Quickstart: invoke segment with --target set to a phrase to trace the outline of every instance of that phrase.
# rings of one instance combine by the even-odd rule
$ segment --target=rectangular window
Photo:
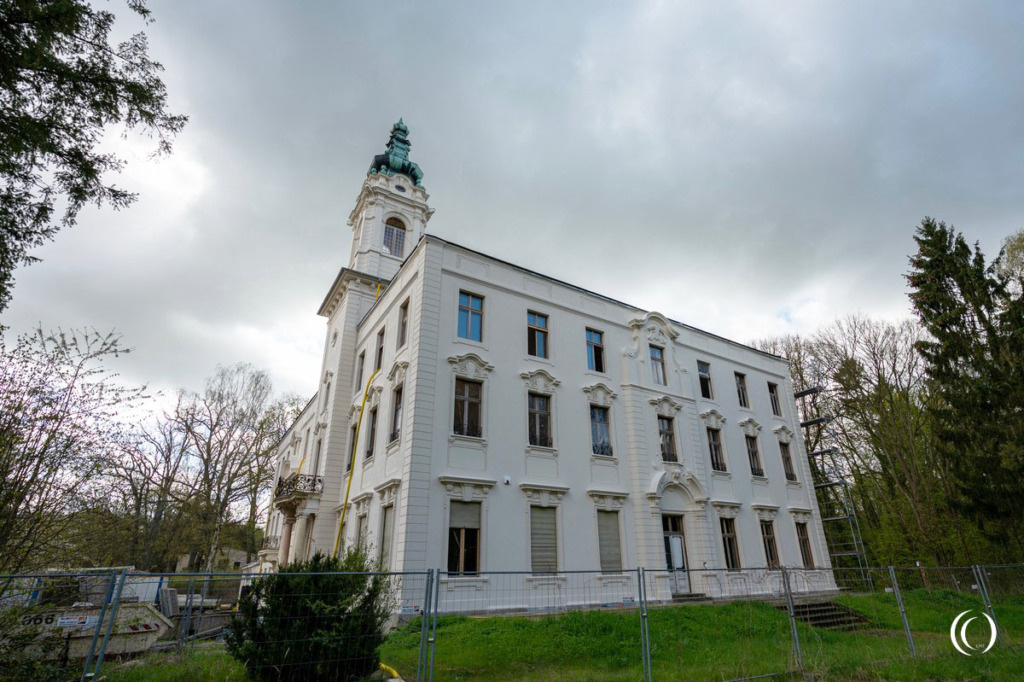
[[[746,446],[752,476],[763,477],[764,473],[762,466],[758,447],[757,438],[752,436],[745,436]]]
[[[350,429],[349,452],[349,458],[347,459],[346,472],[350,471],[352,467],[356,455],[357,441],[357,425],[352,425]]]
[[[725,557],[725,565],[728,570],[739,570],[740,566],[737,537],[735,527],[735,520],[731,518],[721,518],[720,522],[723,545]]]
[[[664,360],[664,351],[661,347],[650,345],[649,349],[652,371],[652,379],[655,384],[660,385],[667,385]]]
[[[749,408],[749,403],[745,375],[740,373],[735,373],[735,378],[738,397],[739,406],[746,408]]]
[[[767,385],[773,414],[776,416],[782,416],[781,406],[777,384],[769,382]]]
[[[460,379],[456,379],[455,388],[454,419],[453,432],[459,435],[474,437],[482,437],[481,418],[482,392],[482,383]]]
[[[482,330],[483,298],[460,290],[459,299],[458,322],[458,337],[477,342],[482,341]]]
[[[379,554],[380,566],[380,570],[385,571],[390,570],[390,551],[392,542],[393,530],[393,506],[390,505],[383,508],[382,513],[382,527]]]
[[[587,358],[588,369],[597,372],[604,372],[604,357],[603,336],[602,332],[587,328],[586,332]]]
[[[779,444],[781,457],[784,469],[786,480],[795,482],[797,479],[791,454],[789,444],[780,442]]]
[[[773,525],[773,521],[761,521],[760,526],[767,567],[771,568],[775,568],[779,567],[779,561]]]
[[[797,536],[803,562],[805,568],[812,569],[815,567],[813,557],[811,550],[811,545],[808,532],[808,528],[806,523],[796,523],[796,528]]]
[[[479,569],[479,554],[481,522],[480,503],[466,503],[452,500],[450,504],[450,512],[448,558],[448,571],[453,573],[466,574],[476,574]]]
[[[528,325],[528,355],[544,358],[548,358],[547,336],[548,334],[548,317],[545,315],[528,311],[527,317]]]
[[[550,430],[550,397],[545,395],[530,393],[528,397],[528,430],[529,444],[534,446],[547,447],[553,447],[553,440]]]
[[[721,437],[720,430],[708,427],[707,430],[707,436],[713,471],[726,472],[727,470],[726,463],[721,442]]]
[[[314,476],[319,474],[322,443],[322,439],[318,439],[316,443],[314,457],[311,469],[311,472]]]
[[[407,343],[409,313],[409,301],[408,299],[400,306],[399,315],[399,322],[397,348],[401,348]]]
[[[622,565],[618,511],[597,511],[600,564],[602,573],[619,573],[622,569]]]
[[[555,507],[543,507],[531,506],[530,510],[531,528],[531,565],[533,573],[549,573],[557,571],[557,544],[556,511]]]
[[[365,547],[366,537],[367,514],[362,514],[358,516],[356,530],[356,544],[361,547]]]
[[[399,441],[402,424],[403,414],[403,387],[398,387],[393,394],[393,408],[391,426],[391,430],[389,442]]]
[[[395,218],[389,218],[385,223],[384,246],[384,253],[400,258],[404,256],[404,243],[406,230],[399,219]]]
[[[377,427],[378,408],[374,408],[370,411],[369,418],[369,431],[365,455],[365,459],[371,459],[374,455]]]
[[[363,388],[362,383],[365,361],[365,351],[360,353],[357,359],[356,377],[355,384],[355,391],[358,393],[362,392]]]
[[[678,462],[674,439],[674,422],[673,418],[659,416],[657,420],[662,460],[670,462]]]
[[[385,329],[382,328],[377,336],[375,363],[375,371],[381,369],[383,364],[384,345]]]
[[[697,362],[701,396],[706,399],[713,399],[713,390],[709,363],[701,361]]]
[[[590,409],[590,413],[592,437],[592,451],[594,455],[609,456],[613,455],[610,439],[609,420],[609,412],[607,408],[591,405]]]

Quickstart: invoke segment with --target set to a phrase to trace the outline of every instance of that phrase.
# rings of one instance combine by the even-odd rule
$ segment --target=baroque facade
[[[426,233],[432,213],[419,167],[409,160],[408,130],[401,121],[394,126],[385,153],[375,157],[348,221],[353,233],[349,260],[334,280],[318,312],[327,322],[319,389],[278,446],[279,481],[259,562],[262,571],[349,543],[365,542],[387,571],[443,570],[447,579],[485,592],[488,571],[517,571],[540,576],[581,569],[612,577],[640,566],[657,571],[656,597],[697,592],[718,596],[753,591],[747,568],[802,567],[795,589],[811,590],[835,588],[786,360],[475,251]]]

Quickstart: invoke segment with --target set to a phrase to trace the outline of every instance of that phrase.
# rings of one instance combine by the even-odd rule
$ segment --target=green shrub
[[[343,681],[363,679],[375,671],[379,664],[378,648],[385,638],[385,623],[393,610],[394,600],[390,577],[369,574],[375,567],[366,554],[357,547],[350,550],[340,559],[317,554],[307,562],[296,562],[278,573],[254,581],[252,588],[239,602],[239,613],[234,620],[227,641],[228,651],[244,664],[253,680],[283,682],[327,679]]]

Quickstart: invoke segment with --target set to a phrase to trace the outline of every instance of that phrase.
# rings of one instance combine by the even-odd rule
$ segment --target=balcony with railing
[[[275,493],[275,504],[307,498],[314,495],[320,495],[323,491],[323,477],[307,474],[294,473],[285,478],[279,480]]]
[[[275,551],[280,549],[280,536],[268,536],[264,538],[261,548],[261,550]]]

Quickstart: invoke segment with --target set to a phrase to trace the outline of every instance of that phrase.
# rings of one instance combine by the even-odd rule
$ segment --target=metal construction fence
[[[47,665],[51,679],[96,679],[111,659],[164,652],[179,654],[226,646],[256,680],[363,679],[381,663],[405,680],[494,679],[611,679],[634,680],[743,679],[789,673],[843,671],[859,666],[946,655],[980,655],[991,648],[1024,649],[1024,564],[992,566],[831,569],[659,570],[458,573],[433,570],[406,573],[142,574],[123,568],[101,571],[0,576],[0,668],[17,664]]]

